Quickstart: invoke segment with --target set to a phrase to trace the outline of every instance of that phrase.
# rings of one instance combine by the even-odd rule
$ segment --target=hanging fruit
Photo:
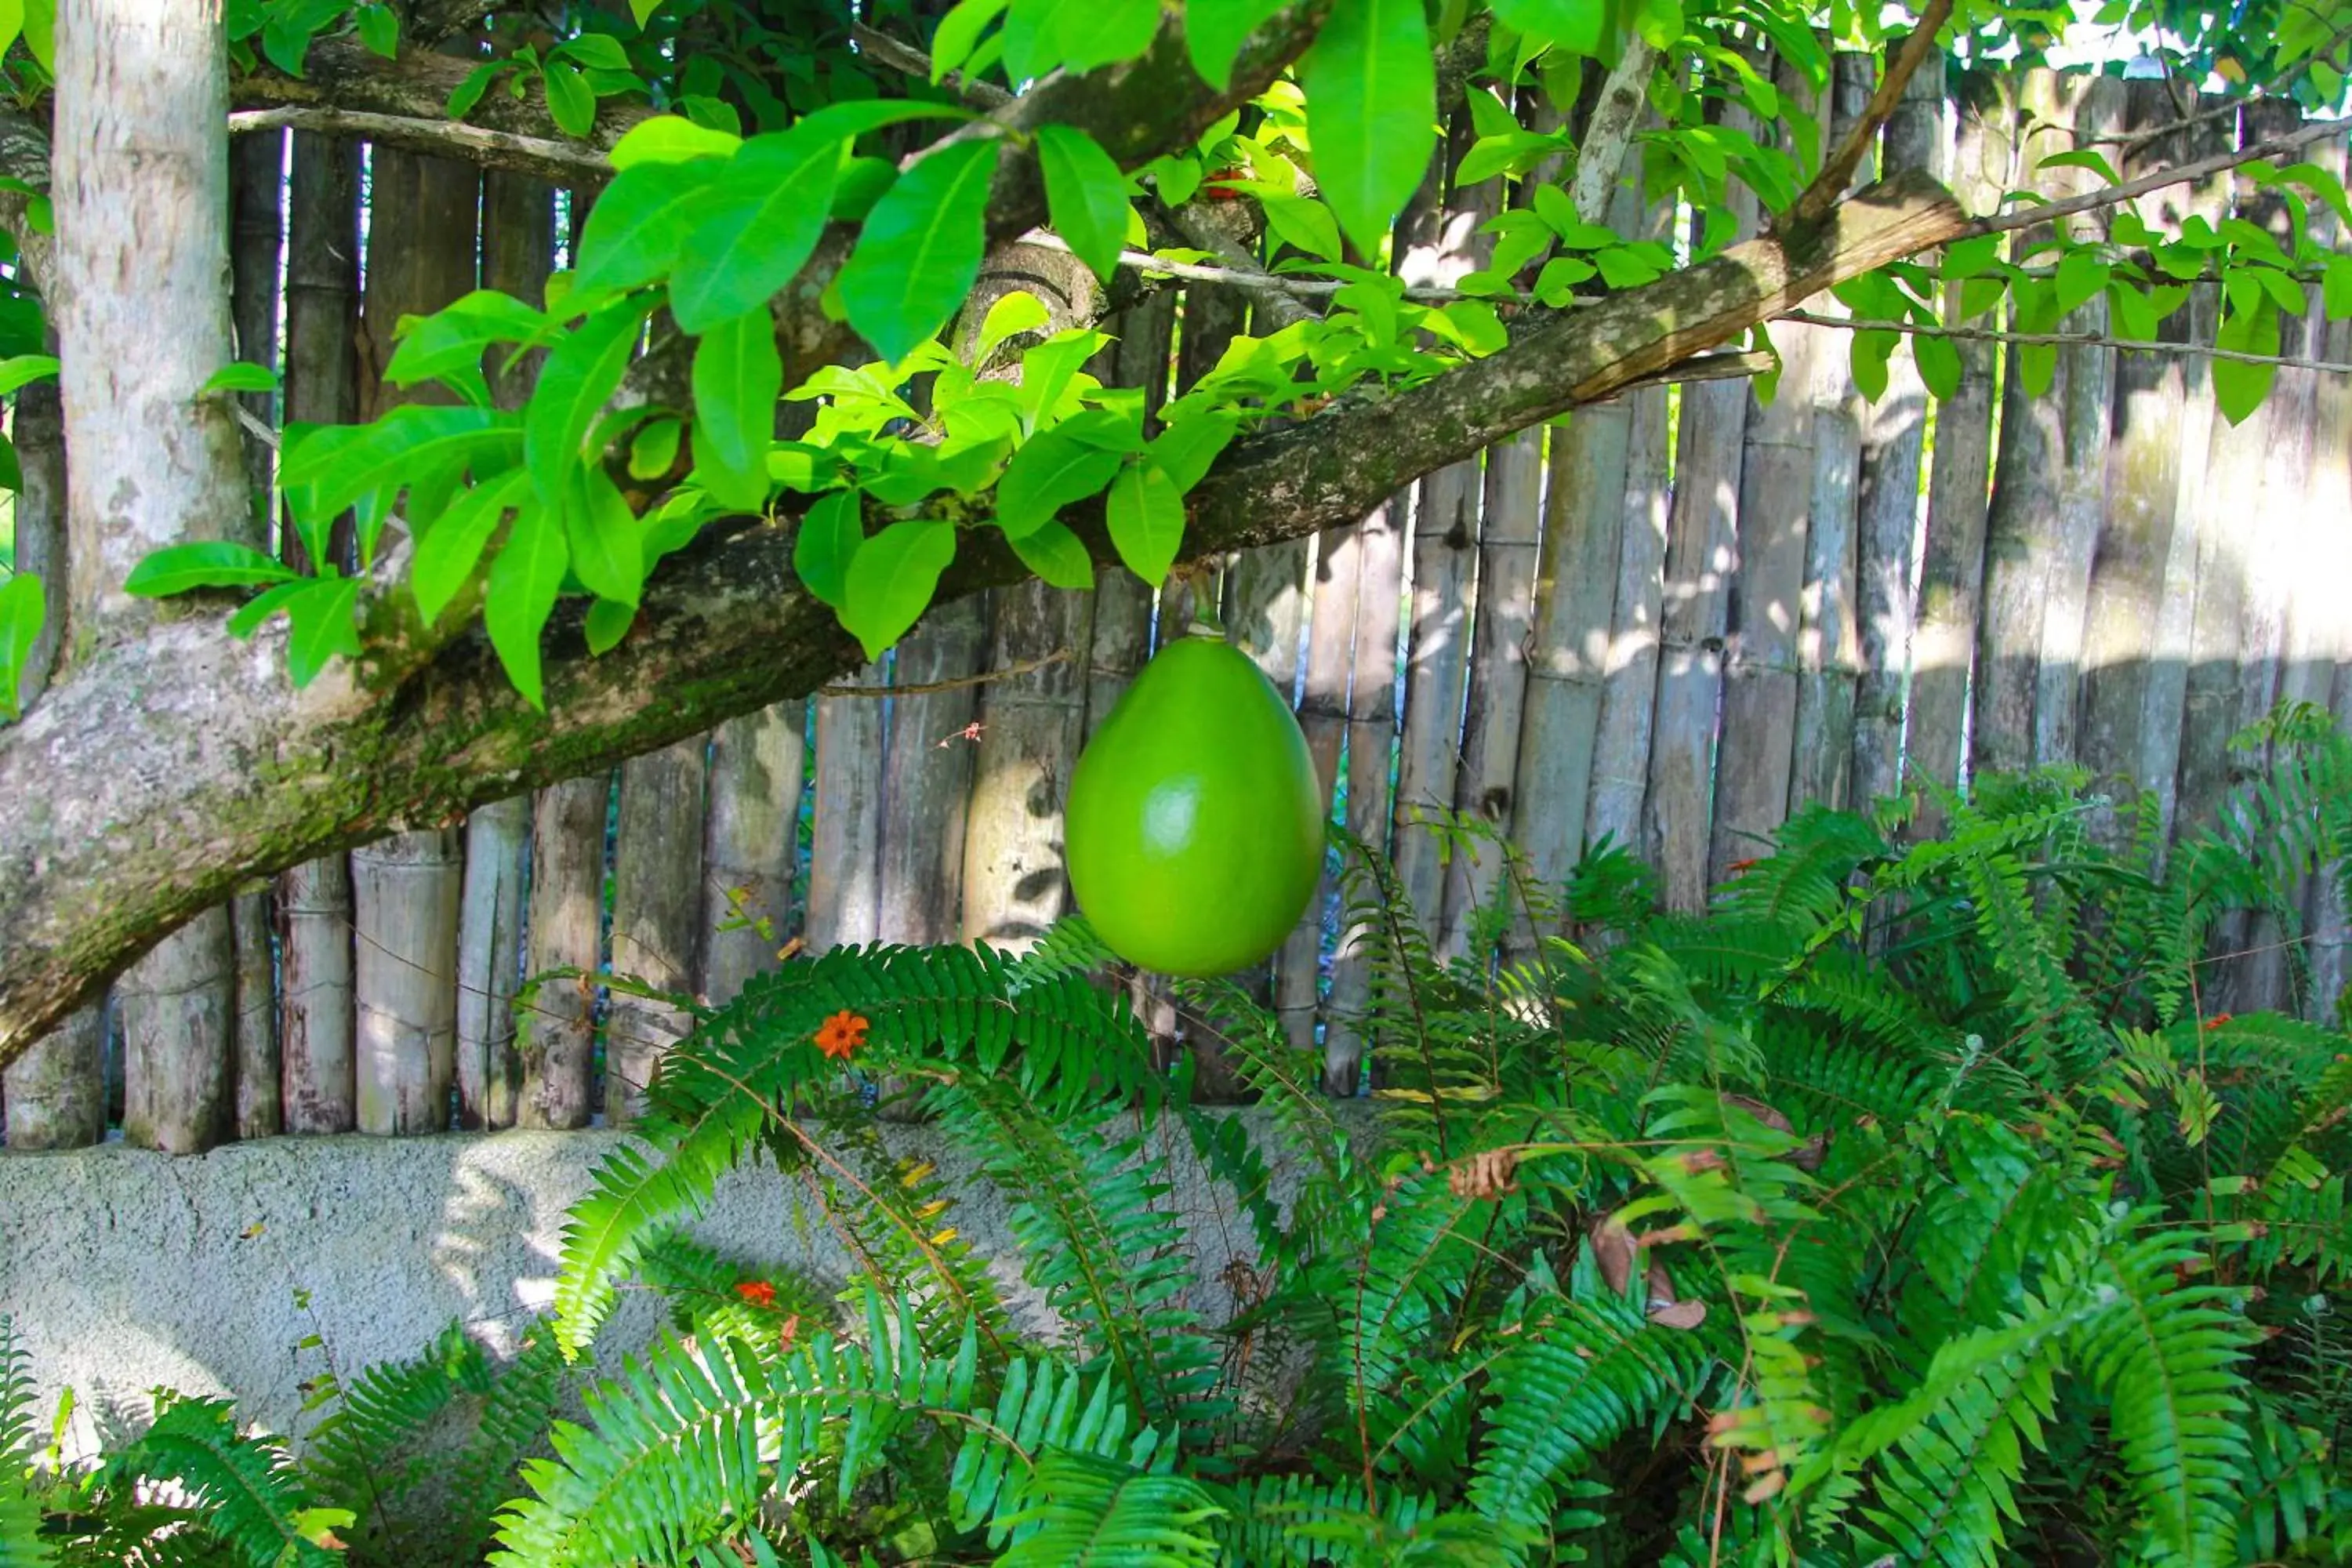
[[[1303,914],[1319,879],[1324,852],[1323,803],[1314,762],[1289,705],[1247,657],[1217,637],[1190,636],[1168,644],[1138,676],[1083,752],[1073,774],[1066,814],[1066,862],[1078,909],[1111,950],[1141,968],[1179,976],[1220,976],[1258,963],[1277,949]]]

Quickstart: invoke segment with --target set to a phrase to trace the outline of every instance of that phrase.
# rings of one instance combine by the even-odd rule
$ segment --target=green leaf
[[[0,396],[12,395],[31,383],[58,374],[60,362],[54,356],[44,354],[24,354],[0,360]]]
[[[996,488],[995,520],[1008,538],[1017,542],[1049,521],[1064,507],[1098,492],[1119,473],[1121,455],[1089,444],[1066,428],[1055,426],[1042,433],[1017,450]]]
[[[599,466],[583,466],[573,469],[562,514],[572,571],[582,584],[600,596],[632,605],[638,604],[646,571],[640,525],[617,488]]]
[[[609,599],[598,598],[592,604],[583,622],[583,635],[592,656],[600,656],[619,644],[635,620],[637,614],[636,606]]]
[[[1886,330],[1853,332],[1850,353],[1852,372],[1857,389],[1866,401],[1874,404],[1885,395],[1889,380],[1889,363],[1893,352],[1900,341],[1900,334]]]
[[[2059,266],[2055,279],[2056,311],[2062,318],[2100,294],[2105,288],[2112,270],[2111,265],[2089,249],[2076,249],[2068,253]]]
[[[2334,253],[2326,258],[2323,285],[2323,300],[2326,312],[2330,321],[2352,317],[2352,254]]]
[[[1550,40],[1571,54],[1587,57],[1602,56],[1608,37],[1610,8],[1606,0],[1495,0],[1493,8],[1496,16],[1518,32]]]
[[[1125,467],[1111,484],[1107,516],[1109,534],[1125,564],[1146,583],[1156,585],[1165,579],[1181,548],[1186,522],[1181,490],[1157,463],[1148,459]]]
[[[910,628],[929,605],[940,577],[955,555],[955,529],[949,521],[926,520],[894,522],[860,546],[849,563],[839,616],[844,626],[857,637],[869,659],[877,658]]]
[[[1160,16],[1160,0],[1012,0],[1003,32],[1004,62],[1014,80],[1039,77],[1058,65],[1078,73],[1143,54],[1157,33]]]
[[[646,310],[642,302],[624,299],[592,314],[561,342],[546,359],[524,418],[524,459],[542,501],[551,508],[563,506],[570,475],[582,466],[583,441],[621,382],[635,347]]]
[[[628,0],[629,8],[634,20],[641,30],[649,19],[660,7],[661,0]]]
[[[23,28],[24,39],[36,62],[55,76],[54,49],[56,10],[55,0],[25,0],[23,7]]]
[[[297,688],[306,687],[337,655],[356,658],[361,651],[354,610],[362,580],[356,578],[329,578],[309,581],[285,599],[283,606],[291,623],[287,648],[289,675]]]
[[[1192,490],[1234,437],[1239,426],[1238,416],[1227,411],[1213,410],[1188,417],[1172,424],[1150,444],[1150,455],[1174,484],[1180,494]]]
[[[2059,153],[2042,159],[2037,169],[2045,172],[2053,168],[2078,167],[2093,170],[2110,184],[2121,183],[2121,179],[2106,158],[2094,150],[2083,149]]]
[[[241,640],[249,637],[261,626],[279,614],[295,596],[306,591],[316,579],[304,577],[273,585],[243,605],[228,620],[226,628],[229,635]]]
[[[2232,426],[2242,423],[2261,406],[2271,390],[2279,366],[2215,358],[2211,372],[2218,408]],[[2242,353],[2277,354],[2281,348],[2280,316],[2275,303],[2265,296],[2252,311],[2235,310],[2221,324],[2216,340],[2217,347]]]
[[[173,546],[148,554],[128,574],[123,591],[139,597],[161,597],[205,588],[226,589],[283,582],[300,575],[270,555],[241,543],[215,540]]]
[[[2047,395],[2054,384],[2057,363],[2057,352],[2054,346],[2044,344],[2026,344],[2020,346],[2018,363],[2021,387],[2029,397],[2040,397]]]
[[[18,695],[29,657],[45,621],[46,606],[40,578],[20,571],[0,581],[0,715],[14,721],[20,713]]]
[[[849,322],[894,364],[942,328],[967,297],[978,275],[985,247],[985,217],[989,189],[1000,155],[993,139],[952,142],[920,161],[900,177],[868,215],[856,250],[839,276],[837,289]]]
[[[1915,360],[1923,382],[1932,395],[1947,400],[1956,395],[1962,376],[1963,365],[1959,352],[1950,339],[1938,335],[1919,335],[1913,339]]]
[[[839,611],[845,604],[847,572],[864,542],[860,491],[850,489],[829,492],[816,500],[803,516],[793,546],[793,568],[804,586],[817,598]]]
[[[577,68],[562,61],[551,61],[542,68],[548,109],[558,128],[573,138],[587,139],[594,129],[597,100]]]
[[[935,85],[943,80],[946,75],[965,64],[979,43],[982,34],[1005,9],[1009,0],[960,0],[940,22],[931,40],[931,81]]]
[[[1010,542],[1016,555],[1035,575],[1054,587],[1086,589],[1095,586],[1094,566],[1088,552],[1074,532],[1057,521],[1047,521],[1025,535]]]
[[[559,44],[553,53],[584,68],[625,73],[633,69],[625,49],[619,40],[608,34],[584,33]]]
[[[458,386],[480,389],[480,400],[487,401],[487,385],[481,375],[482,356],[492,345],[526,342],[549,330],[547,315],[498,290],[478,289],[428,316],[402,318],[395,330],[396,347],[383,374],[385,381],[404,388],[427,379],[439,379]]]
[[[362,45],[373,53],[386,59],[395,58],[398,52],[399,25],[398,14],[391,5],[383,4],[362,4],[354,11],[357,28]]]
[[[1302,67],[1319,188],[1344,228],[1367,258],[1377,254],[1388,226],[1422,182],[1436,142],[1434,66],[1421,0],[1339,0]]]
[[[262,365],[244,363],[234,363],[211,374],[199,388],[199,395],[223,392],[240,393],[274,391],[280,382],[275,372]]]
[[[416,543],[410,567],[409,584],[423,619],[430,626],[470,579],[506,509],[526,504],[530,480],[526,470],[515,469],[488,483],[473,487],[455,500]]]
[[[308,48],[311,41],[311,31],[283,12],[270,16],[262,30],[262,52],[271,64],[286,75],[299,79],[302,76]]]
[[[399,487],[413,476],[470,464],[478,476],[512,459],[522,439],[513,416],[483,407],[411,405],[396,409],[370,425],[319,427],[283,449],[279,480],[304,519],[328,519],[367,496]]]
[[[487,583],[484,618],[493,647],[515,688],[534,709],[544,710],[541,634],[557,599],[568,563],[563,531],[551,509],[527,504],[518,516],[492,567]]]
[[[632,288],[667,272],[676,263],[688,233],[687,221],[726,163],[699,160],[686,164],[645,163],[620,173],[592,205],[582,235],[572,288],[579,292]]]
[[[1192,62],[1204,81],[1222,92],[1229,86],[1235,58],[1252,33],[1284,8],[1284,0],[1188,0],[1184,13],[1185,39]]]
[[[1320,259],[1339,261],[1343,249],[1339,224],[1330,207],[1321,201],[1258,192],[1261,208],[1276,238]]]
[[[993,352],[1008,339],[1023,333],[1037,331],[1050,325],[1050,315],[1043,302],[1026,289],[1014,289],[997,300],[988,310],[971,350],[971,362],[975,369],[985,365]]]
[[[1125,180],[1109,154],[1084,131],[1050,122],[1037,128],[1038,147],[1053,227],[1083,262],[1106,282],[1112,277],[1124,242],[1129,209]]]
[[[0,0],[0,52],[4,52],[23,31],[25,19],[25,0]],[[0,693],[0,699],[5,699],[5,693]]]
[[[667,472],[676,461],[683,428],[680,421],[673,417],[662,417],[650,421],[639,430],[632,443],[627,466],[630,478],[641,480],[655,479]]]
[[[640,121],[622,136],[607,155],[614,170],[624,172],[642,164],[672,165],[701,159],[730,157],[742,144],[741,137],[703,126],[678,115],[666,113]]]
[[[445,110],[449,119],[462,121],[479,101],[498,77],[509,68],[512,62],[508,60],[488,60],[478,65],[452,90]]]
[[[762,507],[770,491],[766,460],[782,388],[782,364],[775,343],[773,319],[764,304],[706,333],[698,347],[692,371],[695,417],[693,441],[696,481],[725,505],[745,510]]]

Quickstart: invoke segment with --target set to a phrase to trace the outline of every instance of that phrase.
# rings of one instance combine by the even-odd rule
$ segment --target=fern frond
[[[2235,1542],[2237,1473],[2246,1451],[2242,1384],[2236,1371],[2247,1343],[2245,1325],[2229,1308],[2238,1293],[2221,1287],[2180,1284],[2177,1271],[2203,1261],[2196,1247],[2179,1233],[2151,1230],[2103,1251],[2094,1278],[2114,1289],[2115,1300],[2078,1334],[2076,1352],[2088,1379],[2111,1400],[2114,1436],[2158,1557],[2194,1564],[2228,1563]]]
[[[125,1491],[134,1479],[176,1481],[192,1498],[205,1531],[230,1548],[250,1568],[331,1568],[338,1556],[314,1542],[299,1517],[310,1504],[282,1446],[270,1437],[239,1436],[228,1401],[180,1396],[163,1404],[152,1426],[133,1443],[109,1458],[98,1472],[98,1485]]]
[[[342,1386],[336,1407],[314,1431],[304,1465],[320,1495],[356,1513],[362,1536],[393,1528],[394,1505],[429,1474],[419,1449],[431,1439],[436,1422],[462,1393],[486,1391],[491,1376],[481,1349],[453,1323],[419,1357],[369,1367]]]
[[[1554,1487],[1622,1435],[1688,1402],[1698,1386],[1708,1358],[1695,1334],[1653,1324],[1633,1300],[1612,1292],[1582,1300],[1557,1299],[1538,1307],[1522,1328],[1523,1341],[1492,1368],[1485,1437],[1467,1501],[1487,1519],[1549,1519],[1555,1507]]]
[[[1224,1511],[1199,1482],[1184,1476],[1147,1473],[1129,1464],[1091,1454],[1050,1449],[1039,1458],[1028,1505],[1003,1521],[1019,1532],[1013,1545],[997,1559],[998,1568],[1214,1568],[1219,1544],[1208,1526]]]

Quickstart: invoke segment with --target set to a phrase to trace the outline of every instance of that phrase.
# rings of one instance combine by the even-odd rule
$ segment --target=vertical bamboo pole
[[[987,685],[980,701],[981,726],[965,837],[961,933],[965,939],[1022,948],[1041,935],[1068,906],[1060,843],[1063,803],[1084,734],[1087,679],[1075,657]],[[987,667],[999,669],[1060,653],[1074,654],[1092,645],[1090,595],[1054,588],[1034,579],[995,595]]]
[[[1474,626],[1477,535],[1482,492],[1481,460],[1474,458],[1429,474],[1419,482],[1411,538],[1411,616],[1404,677],[1405,700],[1393,811],[1392,855],[1401,889],[1423,931],[1434,940],[1442,927],[1444,878],[1438,837],[1416,823],[1417,816],[1453,808],[1460,758],[1465,695]],[[1500,181],[1446,190],[1442,202],[1430,204],[1435,228],[1427,245],[1414,247],[1403,272],[1409,283],[1445,286],[1485,265],[1493,246],[1480,230],[1500,207]],[[1458,114],[1442,155],[1453,168],[1474,139],[1467,110]]]
[[[278,363],[286,133],[273,131],[240,135],[231,142],[232,219],[232,310],[239,360],[275,370]],[[236,896],[231,904],[235,1001],[235,1128],[240,1140],[274,1136],[284,1130],[270,896],[265,886]],[[271,534],[273,453],[269,445],[248,432],[245,443],[247,475],[254,497],[256,543],[267,549]],[[265,429],[273,424],[274,398],[270,393],[244,394],[242,401]]]
[[[2055,379],[2041,396],[2028,391],[2026,368],[2038,350],[2011,349],[1991,500],[1972,745],[1979,766],[2005,772],[2074,757],[2084,615],[2102,504],[2115,352],[2091,344],[2055,350]],[[2029,171],[2074,146],[2077,136],[2109,131],[2119,117],[2121,82],[2068,78],[2039,67],[2024,74],[2022,104],[2031,127],[2022,145],[2022,166]],[[2104,332],[2106,317],[2103,295],[2086,302],[2062,323],[2062,331]],[[2051,174],[2052,186],[2067,195],[2082,184],[2079,170],[2059,170]],[[2022,244],[2030,247],[2046,230],[2027,229]]]
[[[2186,649],[2166,647],[2160,640],[2181,480],[2184,405],[2189,356],[2126,353],[2118,357],[2106,475],[2106,521],[2100,536],[2086,608],[2084,652],[2081,760],[2107,789],[2122,792],[2157,786],[2158,780],[2144,773],[2152,725],[2179,726],[2178,685],[2168,688],[2170,714],[2159,712],[2157,684],[2161,663],[2178,665]],[[2137,132],[2172,121],[2179,111],[2166,84],[2143,80],[2127,88],[2126,125]],[[2176,134],[2142,145],[2125,160],[2126,178],[2184,161],[2184,138]],[[2184,194],[2177,189],[2151,193],[2134,205],[2144,222],[2168,228]],[[2177,313],[2158,328],[2166,342],[2187,342],[2188,321]],[[2170,767],[2162,779],[2168,794]]]
[[[233,1136],[234,948],[228,907],[219,906],[203,912],[132,968],[118,982],[117,1003],[124,1022],[125,1142],[177,1155],[203,1152]]]
[[[1305,690],[1298,706],[1298,718],[1317,769],[1325,816],[1330,813],[1347,729],[1350,670],[1354,661],[1360,577],[1360,523],[1326,531],[1318,539],[1307,630]],[[1276,968],[1276,1005],[1290,1040],[1296,1048],[1312,1049],[1318,1007],[1324,917],[1330,891],[1328,871],[1307,910],[1284,946]]]
[[[1711,883],[1709,858],[1717,717],[1722,694],[1731,577],[1738,564],[1739,506],[1749,389],[1738,382],[1696,384],[1682,387],[1660,636],[1658,684],[1643,836],[1660,874],[1663,900],[1669,909],[1693,912],[1704,907]],[[1728,197],[1734,235],[1752,233],[1758,218],[1753,195],[1736,185]],[[1726,122],[1749,133],[1757,130],[1751,116],[1736,108],[1723,110]]]
[[[1652,387],[1628,394],[1626,451],[1620,556],[1616,564],[1612,615],[1593,743],[1584,834],[1586,847],[1603,841],[1639,855],[1643,851],[1643,825],[1659,683],[1660,627],[1664,612],[1668,520],[1672,496],[1666,387]]]
[[[341,423],[356,418],[355,350],[359,232],[356,143],[306,132],[294,132],[285,300],[286,413],[289,422]],[[280,877],[277,889],[282,1011],[280,1027],[285,1125],[290,1133],[349,1131],[355,1119],[352,911],[348,860],[340,853],[302,863]],[[280,545],[289,562],[303,566],[301,541],[289,529]]]
[[[457,954],[457,1076],[459,1125],[472,1130],[514,1125],[520,1079],[513,1004],[520,977],[523,896],[532,813],[531,798],[522,795],[478,808],[467,816]],[[482,282],[535,306],[541,304],[552,259],[553,191],[546,183],[493,172],[483,182]],[[520,406],[527,398],[537,365],[528,363],[501,371],[492,391],[503,406]]]
[[[1850,343],[1832,340],[1816,358],[1811,388],[1815,447],[1804,581],[1797,644],[1798,688],[1788,813],[1809,804],[1846,805],[1854,738],[1861,651],[1856,613],[1860,485],[1864,424],[1872,410],[1860,397],[1851,368]],[[1875,85],[1875,59],[1866,52],[1839,51],[1832,57],[1825,146],[1836,146],[1858,121]],[[1866,156],[1853,184],[1866,184],[1875,174]],[[1890,363],[1888,387],[1881,401],[1897,395]]]
[[[1890,363],[1887,392],[1864,416],[1857,500],[1858,554],[1855,608],[1860,672],[1856,693],[1851,798],[1858,807],[1900,793],[1901,756],[1915,605],[1912,592],[1915,545],[1919,525],[1927,400],[1911,342],[1905,341]],[[1885,128],[1881,154],[1885,174],[1918,169],[1948,180],[1949,158],[1945,57],[1935,49],[1914,73]],[[1902,46],[1889,45],[1889,58]]]
[[[713,734],[710,760],[701,927],[704,942],[702,995],[719,1006],[732,1000],[749,978],[771,967],[785,937],[806,758],[804,704],[793,700],[724,723]],[[766,921],[766,936],[756,924],[738,922]]]
[[[1928,512],[1921,564],[1906,749],[1910,771],[1928,784],[1952,789],[1962,780],[1973,655],[1979,616],[1988,510],[1995,365],[1990,345],[1964,340],[1956,344],[1962,368],[1958,389],[1937,409],[1937,437],[1928,486]],[[2010,185],[2014,105],[2002,96],[2000,79],[1981,74],[1965,77],[1957,108],[1954,192],[1969,213],[1989,213]],[[1920,817],[1920,831],[1934,832],[1939,817],[1930,809]],[[1958,289],[1947,289],[1947,313],[1957,315]]]
[[[891,699],[885,757],[886,824],[881,840],[879,937],[887,942],[929,943],[956,941],[961,930],[966,810],[971,789],[976,743],[965,734],[979,710],[979,687],[968,685]],[[937,606],[899,647],[892,665],[894,683],[912,687],[967,677],[978,671],[987,634],[986,605],[977,597]]]
[[[394,1134],[441,1131],[448,1126],[455,1074],[458,923],[464,845],[457,828],[438,828],[401,834],[352,851],[351,865],[354,909],[358,1126],[365,1133]],[[475,281],[479,176],[470,167],[378,147],[373,154],[371,218],[362,338],[373,393],[369,412],[378,415],[403,400],[403,394],[376,383],[394,347],[394,331],[400,316],[435,310],[470,290]]]
[[[2352,730],[2352,611],[2336,586],[2352,579],[2352,382],[2338,374],[2317,377],[2312,421],[2313,445],[2308,482],[2308,532],[2317,553],[2298,584],[2292,632],[2297,662],[2313,667],[2310,684],[2316,687],[2324,672],[2330,684],[2326,695],[2312,698],[2330,708],[2340,731]],[[2304,1016],[2318,1022],[2336,1022],[2347,980],[2347,958],[2352,958],[2352,914],[2343,895],[2342,867],[2330,867],[2313,879],[2307,896],[2309,993]],[[2352,359],[2352,319],[2313,326],[2315,351],[2340,363]],[[2314,159],[2341,174],[2352,153],[2340,141],[2314,149]]]
[[[1391,780],[1397,746],[1398,648],[1403,626],[1402,576],[1408,498],[1401,493],[1357,524],[1350,542],[1356,556],[1356,596],[1345,751],[1348,787],[1345,826],[1374,853],[1385,853],[1391,824]],[[1342,930],[1334,959],[1323,1050],[1323,1085],[1328,1093],[1352,1097],[1361,1081],[1364,1044],[1354,1024],[1370,1001],[1370,969],[1363,931]]]
[[[612,971],[667,993],[691,993],[698,959],[708,741],[697,735],[623,763],[615,843],[612,944]],[[688,1015],[667,1002],[615,989],[607,1010],[604,1113],[612,1125],[625,1125],[638,1116],[657,1060],[687,1031]]]
[[[817,953],[836,946],[868,944],[879,939],[881,789],[884,708],[880,697],[819,696],[815,700],[815,755],[811,853],[805,921],[807,945]],[[845,686],[880,686],[886,681],[882,665],[867,666],[835,684]]]
[[[518,1094],[517,1124],[527,1128],[572,1130],[589,1124],[594,1043],[595,973],[600,966],[607,826],[614,780],[609,773],[569,780],[540,790],[534,799],[528,906],[526,972],[538,982],[520,1048],[522,1079]]]
[[[0,1105],[5,1105],[7,1147],[17,1152],[85,1147],[103,1141],[107,1119],[105,1068],[106,1006],[101,997],[79,1007],[0,1074]],[[21,476],[15,513],[16,568],[40,577],[47,611],[42,637],[26,658],[25,676],[17,693],[20,703],[30,704],[44,688],[66,618],[69,582],[66,557],[64,450],[58,395],[53,381],[30,384],[17,395],[12,432]]]

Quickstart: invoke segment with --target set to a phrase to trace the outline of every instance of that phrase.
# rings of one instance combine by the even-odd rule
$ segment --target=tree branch
[[[1847,189],[1874,141],[1896,107],[1908,82],[1935,47],[1937,36],[1952,14],[1954,0],[1933,0],[1881,80],[1864,112],[1795,203],[1790,220],[1800,225],[1818,221]]]
[[[709,534],[655,574],[635,629],[602,658],[586,655],[580,603],[566,602],[546,636],[546,712],[532,711],[510,688],[483,630],[470,625],[394,689],[378,686],[375,668],[339,663],[299,693],[286,678],[281,627],[238,643],[200,605],[140,638],[100,647],[0,740],[0,797],[13,811],[0,857],[0,1066],[163,933],[256,877],[407,826],[453,820],[472,805],[636,754],[824,683],[863,659],[856,645],[791,570],[792,527],[751,520]],[[1573,312],[1539,312],[1505,350],[1393,396],[1346,399],[1312,416],[1238,442],[1189,497],[1186,549],[1194,558],[1305,534],[1360,515],[1406,481],[1546,418],[1665,373],[1838,282],[1948,239],[1967,223],[1948,195],[1909,175],[1856,195],[1804,234],[1752,240],[1686,270]],[[1026,571],[992,531],[972,531],[940,592],[943,601],[1024,578]],[[1075,523],[1097,561],[1117,560],[1097,509]]]
[[[1605,80],[1577,150],[1577,165],[1571,191],[1571,205],[1580,222],[1604,224],[1635,126],[1645,105],[1658,52],[1638,34],[1628,37],[1621,58]]]
[[[2347,134],[2344,121],[2319,121],[2253,145],[2161,170],[2062,201],[2028,205],[1975,219],[1957,239],[2021,229],[2077,213],[2113,205],[2147,193],[2177,184],[2193,183],[2251,163],[2294,151],[2311,142]]]
[[[289,105],[272,109],[237,111],[228,115],[231,134],[283,128],[353,137],[419,153],[462,157],[481,166],[524,174],[562,184],[600,182],[613,172],[604,151],[582,142],[524,135],[439,118],[428,120],[329,107]]]

